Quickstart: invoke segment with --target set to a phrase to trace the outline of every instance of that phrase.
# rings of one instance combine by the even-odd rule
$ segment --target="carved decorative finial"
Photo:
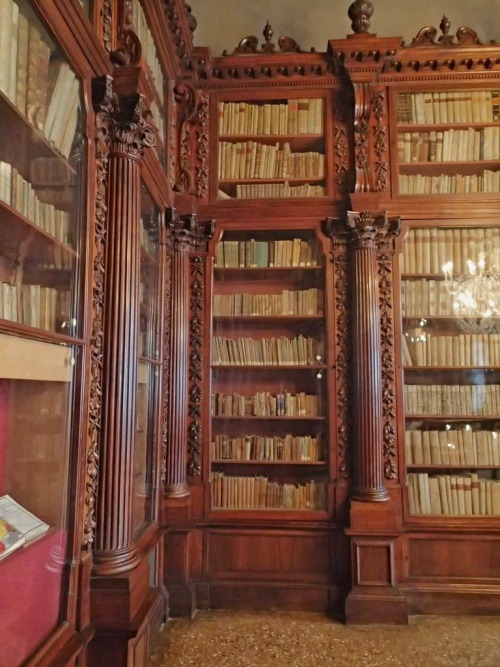
[[[348,15],[352,22],[351,26],[354,32],[359,33],[368,32],[370,27],[370,19],[373,13],[373,4],[368,0],[356,0],[349,6]]]
[[[271,26],[268,21],[267,21],[263,31],[263,35],[265,40],[265,44],[262,44],[262,48],[263,52],[270,52],[274,51],[274,45],[271,41],[274,32]]]
[[[449,19],[444,15],[439,25],[440,28],[444,36],[447,37],[448,34],[451,26],[451,23]]]

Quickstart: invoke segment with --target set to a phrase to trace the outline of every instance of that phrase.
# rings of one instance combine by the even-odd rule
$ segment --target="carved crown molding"
[[[417,46],[450,47],[469,45],[481,45],[478,35],[474,30],[465,26],[459,27],[455,36],[449,35],[451,23],[444,14],[439,26],[442,33],[436,40],[438,30],[431,26],[427,26],[419,30],[419,31],[409,46],[413,47]]]

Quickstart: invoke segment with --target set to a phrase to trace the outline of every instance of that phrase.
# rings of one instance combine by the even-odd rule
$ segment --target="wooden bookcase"
[[[393,160],[395,182],[397,177],[399,195],[470,194],[493,193],[500,191],[498,164],[500,152],[500,89],[471,88],[456,90],[423,90],[419,92],[397,92],[394,96],[394,101],[397,129],[397,159]]]
[[[328,143],[324,120],[331,114],[328,97],[298,97],[282,99],[247,100],[241,98],[217,100],[218,134],[217,157],[217,198],[249,199],[333,196],[326,184],[332,180],[328,178],[326,147]]]
[[[439,515],[444,518],[466,516],[468,521],[500,514],[500,498],[498,426],[499,394],[498,316],[491,311],[498,296],[494,290],[498,259],[499,227],[478,227],[469,225],[460,227],[413,227],[409,230],[401,260],[402,282],[401,308],[403,321],[405,444],[410,516]]]
[[[310,518],[316,513],[327,512],[329,478],[328,363],[329,346],[325,294],[326,273],[323,246],[314,229],[272,231],[264,228],[252,231],[227,229],[216,245],[212,310],[210,475],[213,511],[232,511],[239,513],[273,510]]]

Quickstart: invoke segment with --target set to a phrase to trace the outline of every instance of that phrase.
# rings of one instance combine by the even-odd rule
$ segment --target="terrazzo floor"
[[[408,626],[346,626],[319,613],[299,612],[239,612],[210,611],[198,612],[193,620],[171,620],[164,627],[159,643],[148,664],[152,667],[347,667],[432,667],[436,666],[473,667],[500,667],[500,617],[430,616],[411,617]]]

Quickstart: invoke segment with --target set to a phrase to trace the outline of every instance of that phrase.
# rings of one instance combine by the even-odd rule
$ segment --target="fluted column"
[[[136,548],[133,543],[132,518],[133,463],[135,435],[138,351],[137,339],[139,303],[138,299],[140,255],[139,231],[140,211],[140,164],[145,146],[153,144],[151,129],[143,117],[142,96],[136,95],[121,98],[111,95],[111,84],[108,78],[105,98],[100,101],[98,136],[108,147],[108,174],[106,186],[106,200],[107,204],[103,341],[102,352],[102,424],[99,457],[99,485],[96,517],[97,521],[94,554],[94,567],[97,575],[115,574],[131,569],[138,561]]]
[[[170,256],[170,302],[168,306],[167,319],[169,331],[169,358],[168,393],[169,399],[168,412],[165,417],[167,421],[165,451],[165,494],[167,498],[179,498],[188,496],[190,492],[186,477],[188,405],[189,320],[190,304],[190,254],[196,246],[198,228],[194,215],[178,216],[174,210],[167,225],[167,252]]]
[[[379,291],[377,265],[377,238],[387,232],[389,225],[385,215],[374,216],[368,212],[357,213],[347,212],[347,224],[353,235],[352,257],[353,275],[353,312],[353,386],[355,414],[354,423],[353,487],[351,494],[351,499],[366,501],[386,501],[389,497],[384,482],[382,417],[382,383]]]

